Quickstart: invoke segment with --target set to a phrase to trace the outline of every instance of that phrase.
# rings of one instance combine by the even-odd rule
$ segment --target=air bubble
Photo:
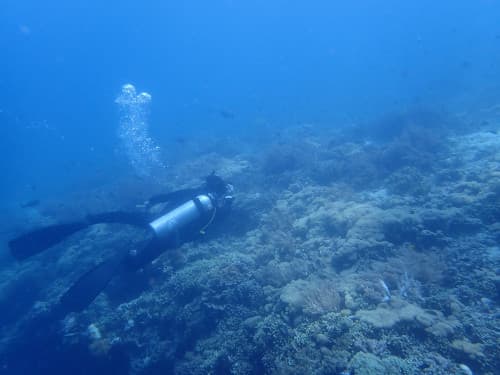
[[[148,177],[152,176],[154,172],[166,168],[161,160],[161,149],[149,135],[149,126],[148,122],[149,108],[149,104],[151,101],[151,94],[144,92],[137,94],[135,87],[131,84],[126,84],[122,86],[122,91],[115,101],[119,105],[120,113],[120,120],[118,134],[125,152],[131,165],[139,177]]]

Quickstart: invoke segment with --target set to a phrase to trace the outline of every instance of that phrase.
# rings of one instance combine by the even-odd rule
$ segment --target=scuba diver
[[[121,223],[148,229],[145,243],[140,250],[116,254],[98,264],[78,279],[62,296],[52,312],[52,318],[62,318],[71,312],[78,312],[86,308],[110,282],[114,277],[124,273],[138,270],[151,262],[165,251],[179,246],[183,243],[193,239],[217,219],[224,217],[230,209],[233,199],[233,186],[212,172],[205,180],[203,185],[196,188],[180,190],[152,197],[148,202],[149,207],[161,203],[166,203],[165,212],[162,216],[152,219],[148,213],[116,211],[87,216],[84,220],[75,222],[49,226],[29,232],[9,241],[9,247],[13,256],[20,261],[39,253],[62,241],[73,233],[99,223]]]

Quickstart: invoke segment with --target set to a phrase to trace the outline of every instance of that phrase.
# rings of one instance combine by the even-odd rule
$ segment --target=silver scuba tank
[[[149,223],[149,225],[153,230],[157,238],[165,238],[169,236],[187,225],[199,219],[204,215],[213,211],[215,207],[211,197],[208,195],[200,195],[195,198],[183,204],[164,215]]]

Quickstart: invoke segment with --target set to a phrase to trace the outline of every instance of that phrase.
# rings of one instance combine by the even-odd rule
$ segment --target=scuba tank
[[[216,207],[214,203],[214,198],[209,194],[203,194],[179,206],[171,211],[149,223],[149,225],[158,239],[165,239],[188,225],[193,223],[205,216],[210,218],[208,221],[207,225],[211,222],[215,213]]]
[[[142,267],[155,259],[169,247],[176,247],[180,232],[187,227],[199,221],[201,226],[200,230],[201,234],[205,228],[210,224],[215,216],[217,210],[213,196],[210,194],[202,194],[184,203],[160,217],[149,223],[149,228],[152,230],[154,238],[150,239],[146,246],[139,250],[134,250],[128,253],[121,261],[121,265],[125,270],[134,271]],[[206,222],[202,223],[202,218],[206,218]]]

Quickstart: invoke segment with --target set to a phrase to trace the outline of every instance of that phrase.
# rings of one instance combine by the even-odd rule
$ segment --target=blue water
[[[259,0],[163,1],[1,0],[0,6],[0,199],[2,252],[6,238],[19,231],[26,218],[22,206],[31,201],[63,201],[76,192],[90,191],[128,176],[134,176],[138,185],[154,182],[135,170],[120,135],[120,109],[116,102],[124,84],[132,83],[138,92],[148,92],[153,99],[144,108],[150,145],[161,150],[160,167],[167,169],[180,160],[181,142],[192,139],[248,139],[248,148],[259,155],[259,139],[271,140],[272,134],[288,127],[306,124],[320,128],[345,127],[373,120],[387,113],[420,108],[456,113],[475,107],[486,107],[497,104],[500,91],[500,0],[340,1]]]
[[[263,122],[273,127],[305,123],[337,126],[391,110],[417,104],[450,107],[465,92],[473,92],[498,80],[500,50],[499,1],[447,1],[441,2],[359,1],[351,2],[257,1],[247,2],[227,1],[149,2],[115,1],[103,3],[94,1],[34,1],[4,0],[0,6],[0,104],[2,127],[2,169],[8,183],[1,184],[2,206],[36,197],[57,194],[89,178],[97,168],[110,169],[122,161],[113,151],[116,146],[117,110],[113,102],[122,84],[130,82],[152,94],[151,133],[163,144],[171,138],[206,132],[215,134],[249,132]],[[216,113],[222,110],[236,114],[231,122]]]

